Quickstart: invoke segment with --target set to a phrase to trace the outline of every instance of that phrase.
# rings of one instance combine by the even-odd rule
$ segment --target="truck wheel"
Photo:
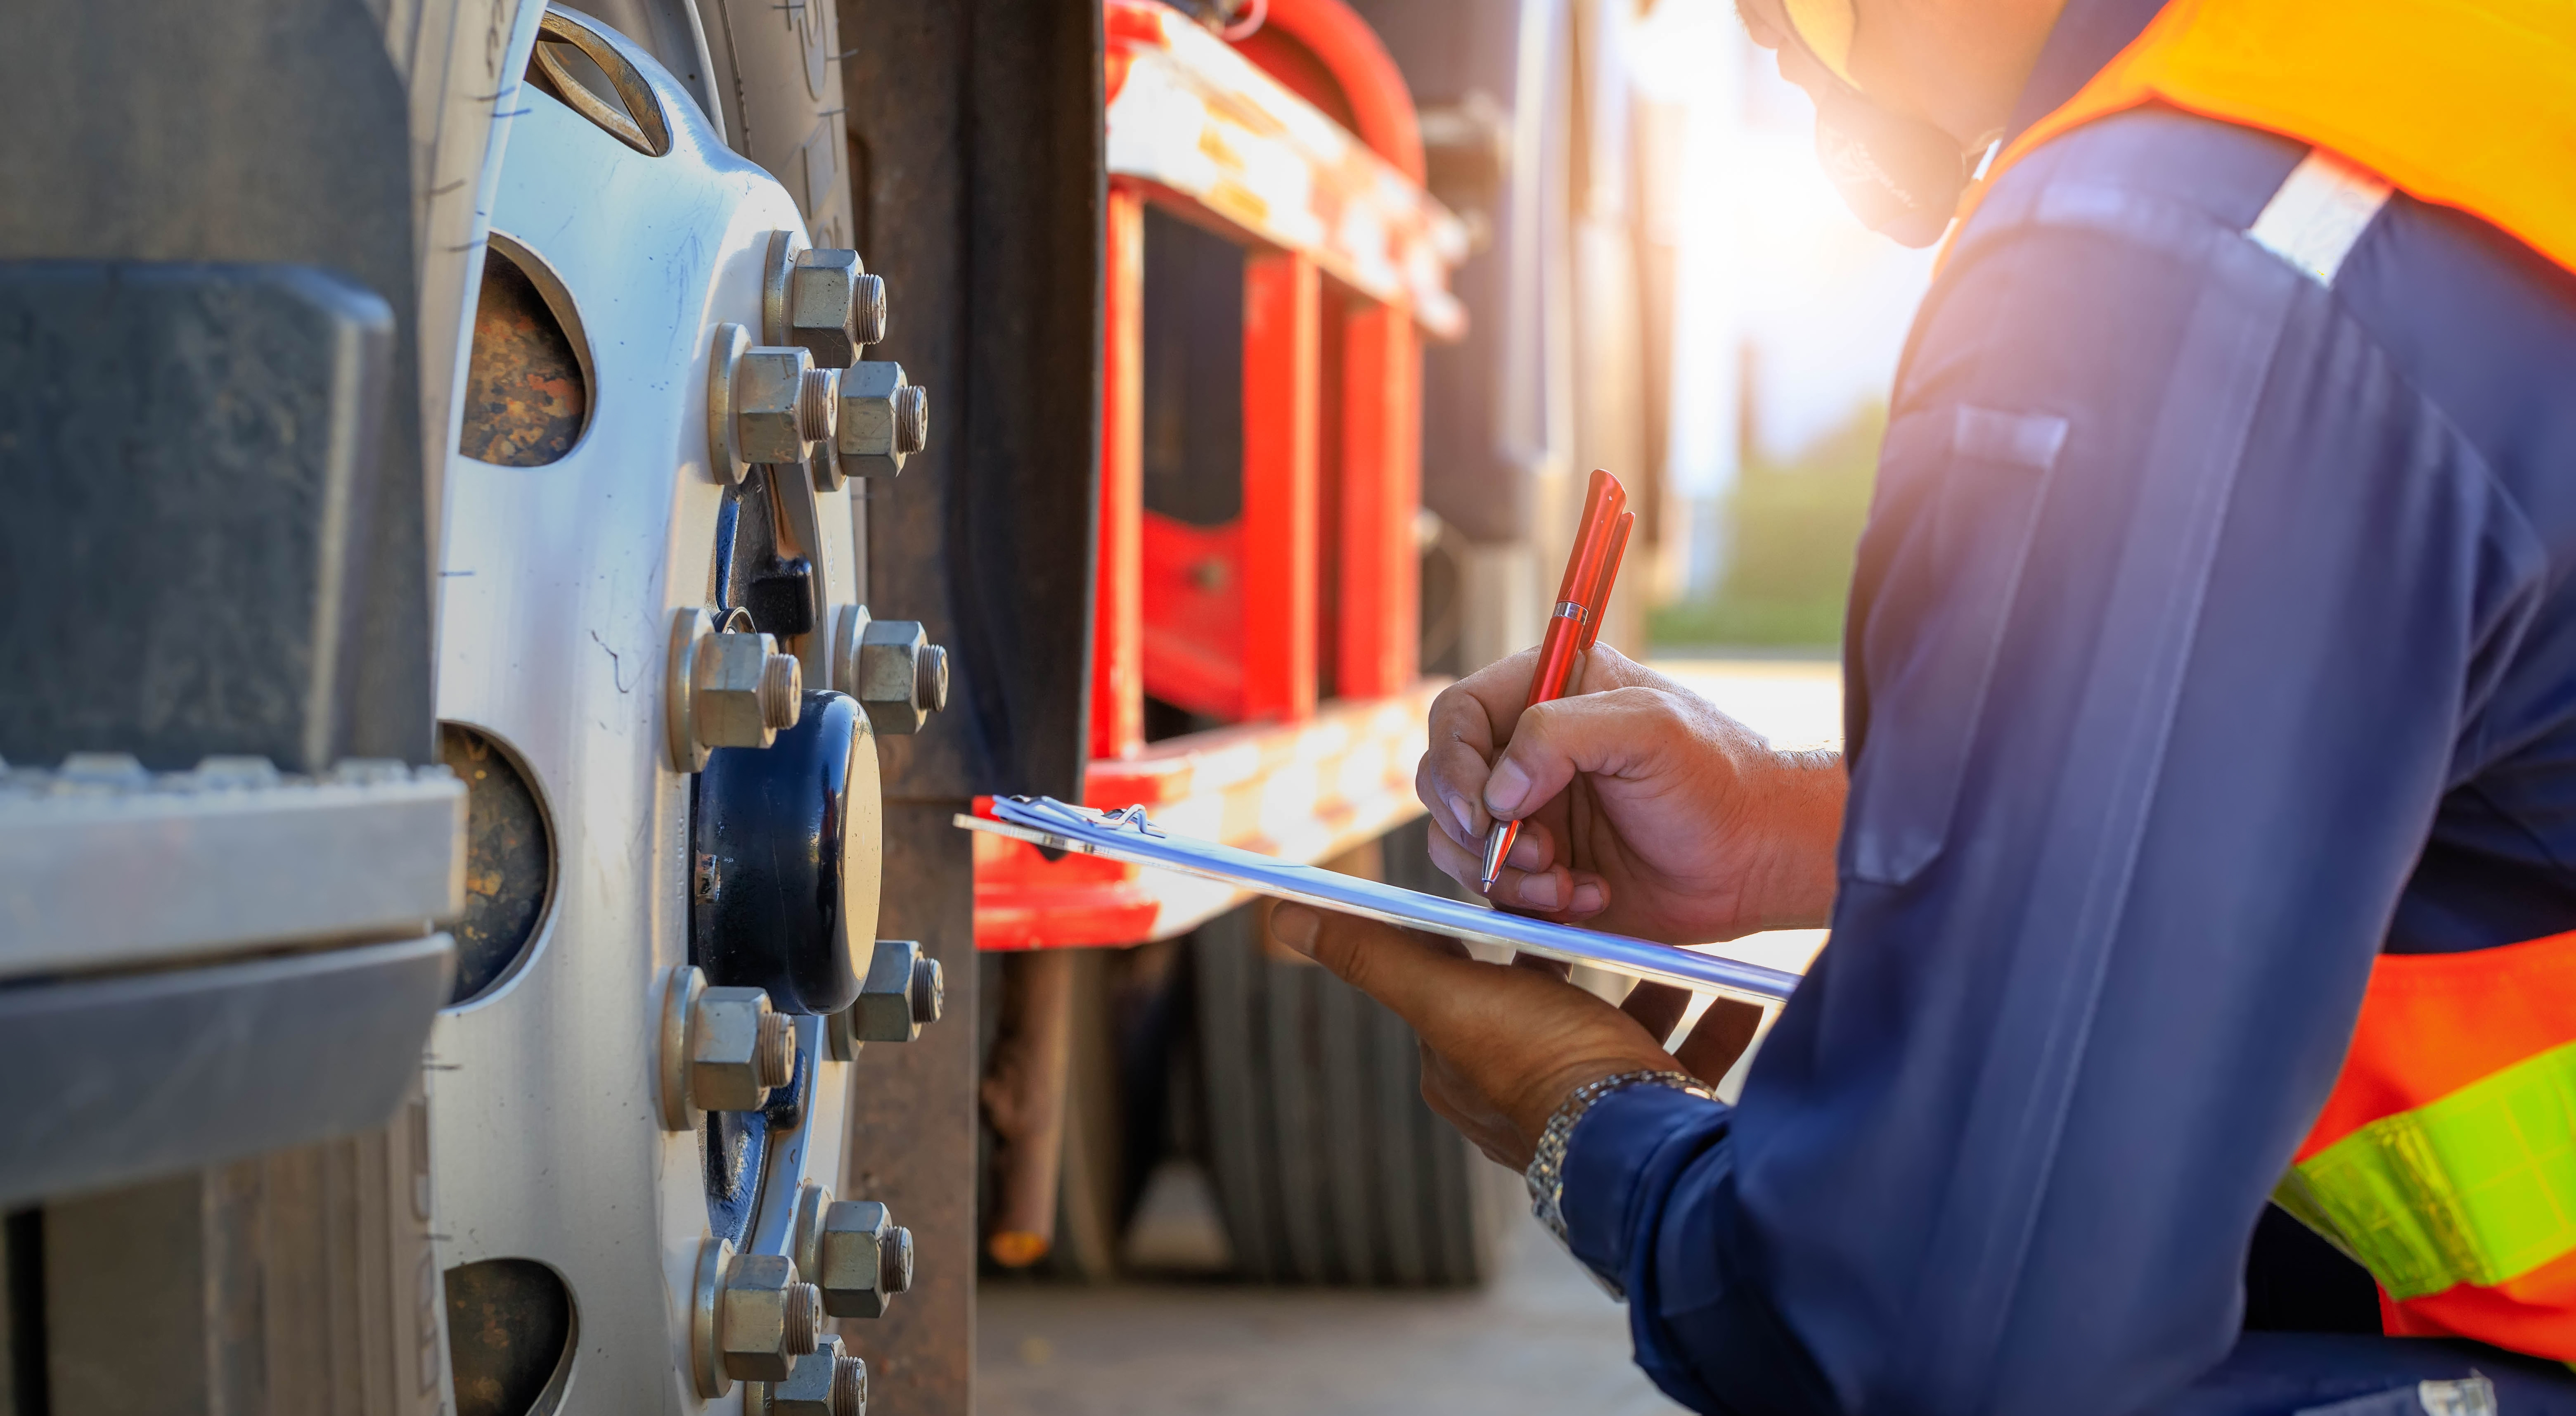
[[[1233,910],[1201,927],[1194,938],[1198,1049],[1203,1070],[1207,1143],[1223,1215],[1240,1273],[1254,1281],[1396,1287],[1476,1285],[1491,1274],[1512,1179],[1488,1163],[1422,1102],[1417,1041],[1403,1022],[1369,998],[1266,939],[1266,905]],[[1353,873],[1410,875],[1428,872],[1419,820],[1379,842],[1389,873],[1349,858],[1334,864]],[[1398,878],[1413,888],[1431,888],[1428,881]]]

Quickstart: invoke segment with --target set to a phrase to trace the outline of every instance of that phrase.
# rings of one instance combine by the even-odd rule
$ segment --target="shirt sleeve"
[[[2491,676],[2528,620],[2547,567],[2538,539],[2471,450],[2407,384],[2328,290],[2241,236],[2245,217],[2095,174],[2079,135],[2014,170],[1963,237],[1916,326],[1862,544],[1847,646],[1851,781],[1831,942],[1772,1032],[1736,1109],[1643,1088],[1605,1098],[1573,1133],[1563,1203],[1578,1255],[1623,1281],[1641,1363],[1677,1401],[1710,1412],[2074,1413],[2143,1410],[2220,1359],[2237,1336],[2244,1251],[2267,1196],[2334,1081],[2369,970]],[[2273,170],[2245,184],[2260,203],[2298,152],[2269,142],[2227,150]]]

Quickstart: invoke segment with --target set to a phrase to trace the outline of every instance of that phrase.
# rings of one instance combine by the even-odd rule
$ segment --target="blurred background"
[[[1671,181],[1678,281],[1669,480],[1683,509],[1676,562],[1650,627],[1657,649],[1720,646],[1827,650],[1838,643],[1853,546],[1866,511],[1888,394],[1910,318],[1929,280],[1933,252],[1903,248],[1859,225],[1832,190],[1813,153],[1813,104],[1779,75],[1772,55],[1751,44],[1725,0],[1659,0],[1625,32],[1640,97],[1675,109],[1684,136]]]

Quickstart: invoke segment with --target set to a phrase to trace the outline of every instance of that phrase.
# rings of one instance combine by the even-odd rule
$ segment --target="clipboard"
[[[1050,797],[993,797],[990,816],[956,815],[956,826],[1039,845],[1197,876],[1260,894],[1475,942],[1494,944],[1557,961],[1589,965],[1627,976],[1771,1004],[1785,1000],[1800,980],[1798,975],[1731,958],[1685,950],[1627,936],[1580,929],[1269,857],[1211,841],[1170,834],[1152,824],[1141,805],[1109,813],[1073,806]]]

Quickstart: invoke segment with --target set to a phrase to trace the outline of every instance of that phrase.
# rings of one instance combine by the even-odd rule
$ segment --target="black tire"
[[[1238,1271],[1251,1281],[1393,1287],[1480,1285],[1494,1269],[1506,1179],[1421,1101],[1418,1045],[1408,1027],[1387,1010],[1320,969],[1261,942],[1259,907],[1245,907],[1203,925],[1193,938],[1197,1045],[1204,1078],[1206,1145]],[[1421,822],[1385,839],[1389,874],[1399,876],[1424,855]]]

